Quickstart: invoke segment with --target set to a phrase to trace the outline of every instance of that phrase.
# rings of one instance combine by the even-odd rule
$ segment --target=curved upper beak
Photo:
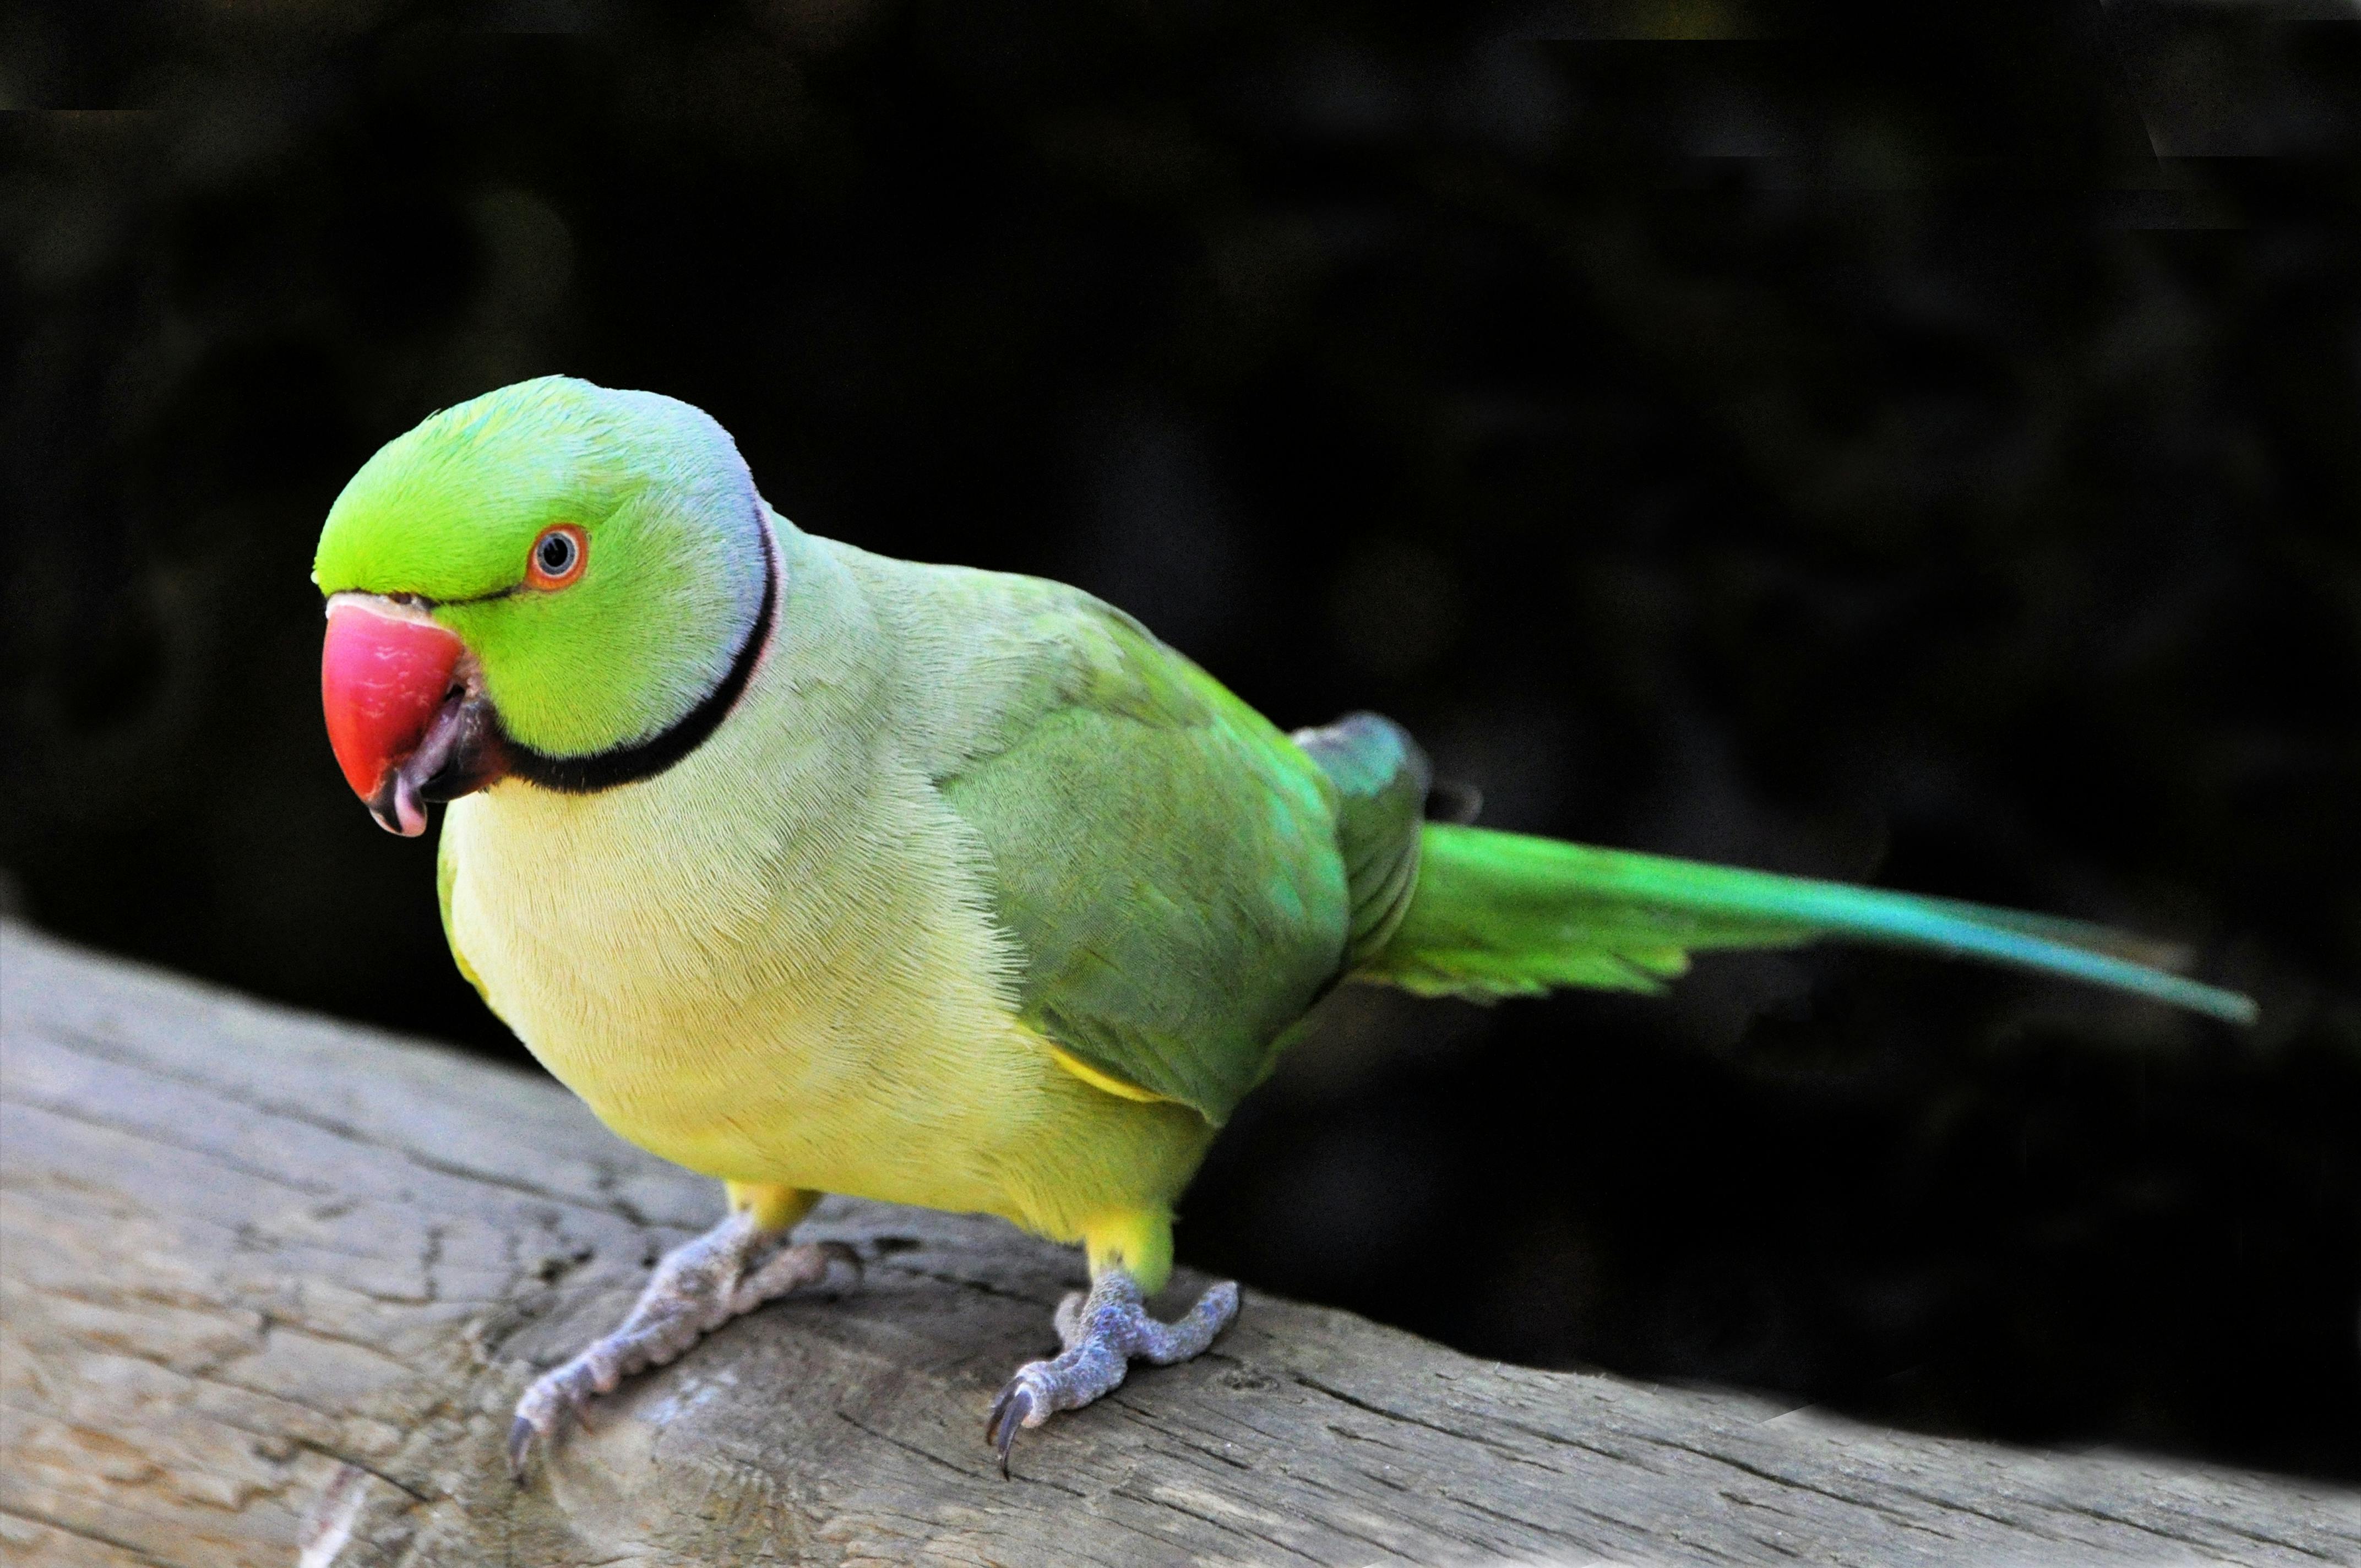
[[[322,698],[330,743],[346,780],[383,828],[405,837],[424,831],[426,800],[453,799],[489,782],[493,773],[483,766],[489,707],[477,689],[465,646],[454,632],[391,601],[358,595],[339,595],[329,602],[322,664]]]

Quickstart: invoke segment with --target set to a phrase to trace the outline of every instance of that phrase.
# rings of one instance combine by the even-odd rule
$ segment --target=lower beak
[[[340,595],[330,602],[322,667],[322,699],[331,746],[348,783],[385,829],[407,837],[423,833],[426,801],[454,799],[490,783],[500,771],[491,763],[497,751],[489,702],[481,694],[464,645],[454,632],[389,600]]]

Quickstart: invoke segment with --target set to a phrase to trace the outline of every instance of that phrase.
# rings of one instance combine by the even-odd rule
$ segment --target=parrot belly
[[[541,1061],[621,1136],[682,1166],[719,1178],[1003,1216],[1056,1240],[1072,1240],[1110,1213],[1168,1211],[1211,1142],[1212,1127],[1187,1107],[1108,1092],[1060,1068],[1049,1043],[1017,1019],[1007,1002],[1016,954],[985,912],[973,847],[922,775],[867,759],[856,796],[811,810],[797,802],[833,793],[822,752],[799,751],[792,727],[732,721],[696,753],[659,777],[593,795],[565,795],[511,782],[452,804],[443,827],[454,872],[447,918],[452,941],[494,1008]],[[760,677],[737,718],[761,719]],[[748,799],[745,780],[776,782],[776,792]]]

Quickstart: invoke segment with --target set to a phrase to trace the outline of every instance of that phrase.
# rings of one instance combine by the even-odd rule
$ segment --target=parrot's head
[[[424,801],[455,799],[511,774],[564,791],[601,788],[661,772],[712,730],[742,687],[766,638],[774,592],[771,537],[749,471],[727,433],[703,411],[672,399],[552,376],[504,388],[434,415],[380,449],[331,506],[313,573],[328,603],[322,692],[331,742],[346,777],[385,828],[407,836],[424,830]]]

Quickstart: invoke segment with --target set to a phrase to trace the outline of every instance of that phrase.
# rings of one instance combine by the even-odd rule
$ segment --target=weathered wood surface
[[[1874,1430],[1753,1399],[1482,1364],[1338,1313],[1249,1294],[1241,1321],[1200,1364],[1142,1373],[1103,1405],[1027,1436],[1004,1483],[981,1438],[987,1398],[1013,1365],[1049,1346],[1049,1309],[1077,1277],[1077,1260],[990,1223],[831,1200],[812,1224],[868,1257],[862,1288],[769,1307],[609,1401],[598,1431],[572,1436],[520,1491],[499,1457],[510,1406],[529,1374],[617,1317],[655,1255],[718,1213],[716,1190],[619,1143],[555,1086],[445,1052],[266,1007],[86,955],[11,927],[0,933],[0,1562],[80,1564],[1092,1563],[2211,1562],[2361,1563],[2361,1497],[2334,1488],[2126,1455],[2054,1456]]]

